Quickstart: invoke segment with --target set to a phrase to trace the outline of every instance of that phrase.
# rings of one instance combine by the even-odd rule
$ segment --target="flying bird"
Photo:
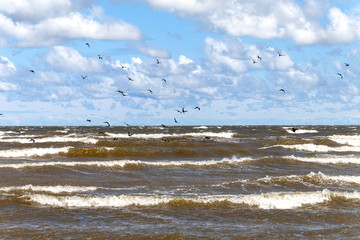
[[[98,56],[99,59],[103,59],[103,57],[99,55]]]
[[[152,94],[153,94],[152,90],[150,89],[147,90]]]
[[[252,58],[252,63],[254,64],[258,63],[253,59]]]
[[[35,71],[31,69],[30,71],[29,69],[30,72],[35,73]]]
[[[81,76],[83,80],[87,78],[86,74],[85,76],[83,76],[81,74]]]
[[[87,122],[91,122],[91,120],[89,119],[86,120]]]
[[[162,79],[162,81],[166,83],[168,81],[166,79]]]
[[[293,126],[292,130],[294,133],[299,129],[294,127]]]
[[[161,64],[160,63],[159,59],[155,59],[157,60],[157,64]]]
[[[185,113],[189,111],[186,111],[183,107],[182,109],[182,113]]]
[[[107,122],[103,122],[105,123],[109,126],[107,127],[110,127],[110,123],[106,121]]]
[[[348,63],[344,63],[347,68],[350,64]]]
[[[131,77],[127,76],[128,80],[130,81],[134,81]]]
[[[260,60],[261,60],[263,59],[259,56],[256,57]]]
[[[178,112],[180,113],[184,113],[180,110],[174,109]]]
[[[122,69],[126,68],[127,67],[121,64],[120,65]]]
[[[343,75],[341,73],[337,73],[337,76],[338,74],[341,78],[342,79],[343,79]]]
[[[35,139],[33,138],[32,138],[29,140],[33,143],[35,143]]]
[[[281,54],[278,50],[278,56],[280,57],[285,55]]]
[[[200,107],[197,106],[193,109],[198,109],[200,112]]]
[[[121,96],[127,96],[123,91],[119,90],[116,91],[121,94],[123,95]]]
[[[90,44],[86,42],[85,44],[89,47],[90,47]]]
[[[283,89],[280,89],[278,90],[282,92],[285,93],[285,90]]]
[[[128,132],[128,135],[129,137],[133,135],[133,133]]]
[[[177,123],[179,122],[175,119],[177,118],[174,118],[175,123]]]

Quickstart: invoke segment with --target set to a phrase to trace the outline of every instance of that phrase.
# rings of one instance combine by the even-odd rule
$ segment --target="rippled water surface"
[[[107,239],[357,239],[360,234],[360,126],[301,126],[294,132],[291,126],[189,126],[185,127],[0,127],[0,238],[26,239],[30,238]]]

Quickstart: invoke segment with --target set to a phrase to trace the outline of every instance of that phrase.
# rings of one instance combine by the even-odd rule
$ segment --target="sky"
[[[113,126],[138,125],[336,125],[360,124],[360,24],[360,1],[354,0],[185,0],[1,0],[0,11],[0,115],[0,126],[54,126],[103,125],[106,120]]]

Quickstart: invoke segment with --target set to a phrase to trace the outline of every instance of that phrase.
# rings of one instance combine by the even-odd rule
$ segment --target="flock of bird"
[[[257,54],[256,59],[257,60],[253,59],[252,60],[253,65],[258,63],[258,61],[262,61],[262,57],[258,55]],[[121,90],[119,89],[115,91],[120,94],[124,97],[128,96],[128,94]],[[184,114],[188,111],[183,107],[181,110],[175,109],[178,113],[183,114]],[[130,81],[135,81],[132,77],[128,76],[127,75],[127,79]],[[343,74],[338,72],[337,75],[339,75],[342,80],[344,78]],[[86,75],[81,75],[81,77],[84,81],[88,76]],[[112,125],[107,121],[103,123],[105,124],[109,127]],[[102,61],[103,58],[99,53],[98,55],[98,59]],[[278,57],[280,57],[284,56],[283,54],[278,51]],[[160,60],[156,58],[156,64],[161,64]],[[349,67],[350,65],[351,64],[344,62],[345,67]],[[162,78],[162,80],[160,80],[164,83],[168,83],[166,79]],[[285,89],[282,88],[277,91],[279,91],[285,93]],[[197,106],[193,109],[200,111],[200,107]],[[125,66],[120,64],[120,68],[124,69],[127,67]],[[174,121],[175,123],[179,123],[177,119],[174,116]],[[32,69],[28,71],[32,72],[31,73],[35,74],[35,70]],[[151,94],[154,92],[150,89],[146,90]],[[90,47],[90,43],[86,42],[86,46]],[[129,132],[128,132],[129,137],[130,136],[134,134]],[[91,119],[86,119],[87,122],[91,122]],[[298,129],[293,128],[292,131],[294,132]],[[161,124],[162,127],[167,127],[163,124]],[[36,142],[34,141],[36,140],[32,139],[29,141]],[[127,126],[131,126],[129,124],[125,123]],[[0,113],[0,116],[4,114]]]

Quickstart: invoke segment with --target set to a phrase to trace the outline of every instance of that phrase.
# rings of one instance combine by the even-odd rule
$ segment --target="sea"
[[[360,239],[360,126],[308,126],[263,126],[88,126],[0,127],[0,239],[311,239]]]

